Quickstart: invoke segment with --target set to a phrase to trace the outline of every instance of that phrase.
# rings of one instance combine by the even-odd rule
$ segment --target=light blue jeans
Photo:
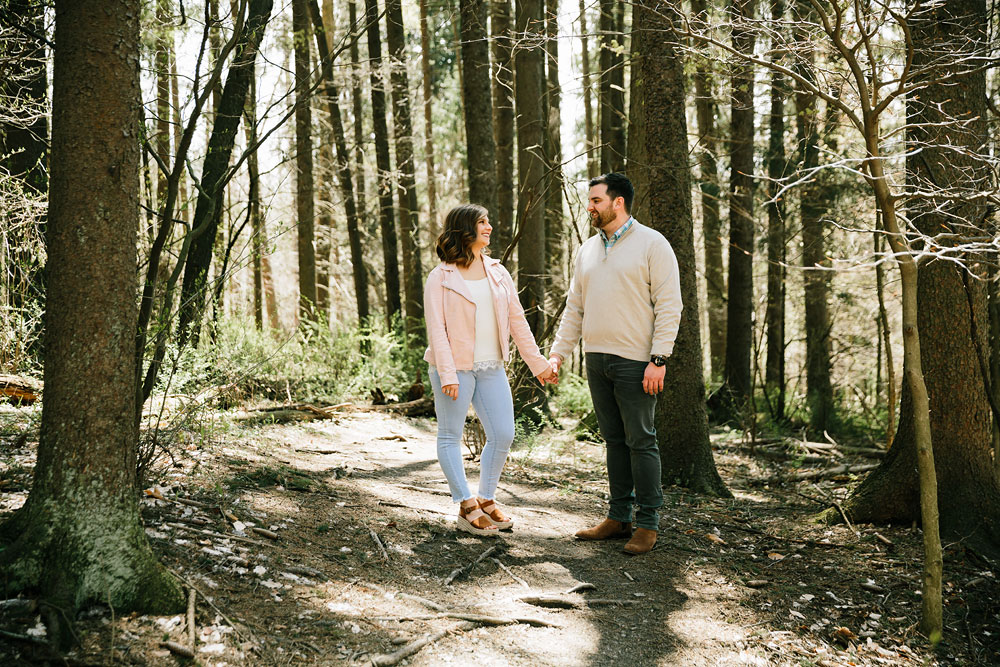
[[[459,502],[473,498],[468,486],[463,463],[462,442],[466,415],[471,402],[483,426],[486,436],[486,443],[482,452],[478,496],[485,500],[495,499],[496,488],[514,436],[514,416],[511,389],[503,367],[476,371],[458,370],[459,386],[458,399],[454,400],[443,393],[440,377],[435,367],[431,366],[428,373],[433,390],[438,423],[437,444],[438,459],[449,485],[453,501]]]

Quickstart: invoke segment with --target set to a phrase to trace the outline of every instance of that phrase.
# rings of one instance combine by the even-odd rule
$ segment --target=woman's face
[[[484,216],[477,221],[476,226],[477,237],[473,245],[475,249],[480,250],[490,244],[490,236],[492,231],[492,227],[487,216]]]

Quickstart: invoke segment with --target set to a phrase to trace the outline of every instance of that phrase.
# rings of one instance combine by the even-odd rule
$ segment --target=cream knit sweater
[[[682,309],[677,259],[669,243],[658,231],[635,222],[606,253],[601,235],[594,235],[584,242],[576,256],[574,273],[567,296],[567,302],[551,353],[566,359],[582,336],[585,352],[607,353],[639,361],[648,361],[653,354],[670,355],[677,335]]]

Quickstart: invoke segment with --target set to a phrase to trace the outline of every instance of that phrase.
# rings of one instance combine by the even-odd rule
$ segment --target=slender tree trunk
[[[767,256],[768,260],[766,326],[767,348],[765,379],[774,419],[784,420],[785,404],[785,268],[785,207],[784,198],[779,196],[781,180],[785,175],[786,161],[784,144],[785,126],[784,120],[785,88],[784,77],[776,70],[771,71],[771,103],[769,127],[768,174],[768,206]],[[771,21],[776,31],[784,19],[785,8],[784,0],[771,0]],[[780,58],[775,44],[771,61],[777,63]]]
[[[421,49],[421,61],[425,149],[428,209],[428,231],[431,239],[437,239],[439,227],[437,206],[437,190],[432,112],[434,99],[430,63],[430,39],[428,25],[427,0],[419,0],[420,14]]]
[[[204,306],[207,273],[211,262],[222,209],[224,190],[223,179],[227,171],[253,70],[252,66],[272,8],[272,0],[250,0],[248,15],[225,83],[203,167],[198,199],[192,225],[192,240],[185,267],[182,287],[179,326],[181,347],[189,340],[197,345],[201,316]]]
[[[531,331],[538,336],[544,329],[545,272],[545,183],[546,157],[544,153],[545,124],[544,93],[544,29],[542,0],[515,0],[516,34],[523,37],[524,43],[515,50],[515,88],[518,159],[518,225],[520,232],[518,247],[518,283],[520,298]],[[530,378],[523,384],[525,391],[514,401],[520,413],[530,416],[536,408],[548,410],[544,390]]]
[[[624,98],[624,56],[618,51],[623,47],[624,37],[620,26],[624,11],[623,0],[600,0],[600,79],[601,167],[602,173],[623,171],[626,154],[625,129],[626,120]]]
[[[408,335],[416,340],[418,346],[422,345],[426,335],[423,323],[423,287],[418,218],[419,212],[416,187],[410,98],[406,68],[405,37],[401,0],[387,0],[387,43],[390,54],[394,133],[398,174],[398,185],[397,194],[399,203],[400,229],[404,273],[403,280],[406,299],[405,306],[405,329]],[[489,99],[488,80],[485,99]],[[485,71],[488,76],[488,64]]]
[[[497,208],[491,240],[491,250],[498,259],[504,257],[512,241],[515,216],[514,152],[515,120],[513,58],[511,31],[511,0],[492,0],[492,34],[494,75],[493,98],[493,110],[497,192]],[[508,268],[514,263],[508,259]]]
[[[325,98],[336,147],[337,166],[341,195],[344,201],[358,312],[359,324],[364,325],[369,317],[368,284],[367,271],[363,255],[359,222],[350,170],[351,155],[348,149],[339,104],[339,92],[334,82],[332,58],[328,49],[322,17],[316,0],[309,0],[309,7],[315,30],[317,47],[322,68],[322,75],[325,86]],[[359,177],[359,182],[363,181],[363,177]]]
[[[675,251],[678,261],[684,311],[673,352],[667,362],[667,382],[657,404],[656,427],[660,450],[664,483],[681,485],[697,492],[727,497],[731,495],[716,470],[709,441],[702,362],[702,352],[691,199],[685,106],[686,99],[684,65],[676,37],[672,36],[668,19],[678,16],[677,5],[663,0],[640,0],[633,13],[633,50],[642,55],[632,66],[632,108],[644,117],[638,122],[644,129],[644,139],[637,153],[630,152],[630,174],[634,157],[639,171],[649,171],[643,181],[656,184],[648,189],[648,224],[663,233]],[[630,150],[637,146],[629,133]]]
[[[599,156],[596,150],[598,138],[595,132],[595,126],[593,114],[591,75],[590,50],[586,16],[587,10],[585,0],[580,0],[579,7],[580,34],[581,44],[581,68],[584,108],[584,122],[585,132],[584,145],[587,152],[587,175],[589,179],[598,175],[599,167]]]
[[[376,159],[378,176],[377,181],[379,208],[379,218],[385,269],[386,309],[387,323],[391,326],[394,317],[402,315],[397,242],[393,208],[393,181],[386,114],[385,85],[381,51],[378,4],[376,0],[366,0],[366,19],[368,23],[368,43],[372,106]]]
[[[317,172],[320,176],[319,202],[320,210],[317,216],[316,243],[317,306],[326,326],[337,316],[332,312],[331,283],[331,275],[335,262],[333,242],[333,224],[334,216],[333,203],[336,198],[336,169],[333,146],[332,128],[324,127],[318,152],[319,166]],[[334,9],[332,0],[323,0],[322,16],[328,50],[333,50],[334,34]],[[320,114],[325,104],[321,99],[314,98]]]
[[[77,610],[89,602],[109,604],[118,612],[175,613],[184,605],[178,585],[157,563],[144,534],[137,503],[135,462],[138,434],[134,420],[137,378],[135,353],[137,232],[139,224],[139,144],[134,138],[140,126],[139,41],[139,3],[134,0],[113,3],[75,0],[56,4],[51,187],[47,252],[50,269],[45,320],[45,392],[36,466],[29,500],[0,530],[6,546],[0,553],[0,573],[8,595],[32,589],[43,598],[50,639],[65,648],[72,636],[71,624]]]
[[[724,373],[726,352],[727,319],[725,270],[723,261],[722,224],[720,213],[721,188],[720,184],[717,127],[716,123],[717,107],[713,88],[714,68],[708,57],[700,57],[696,59],[694,75],[696,118],[698,132],[700,181],[699,185],[704,243],[704,266],[706,283],[710,357],[710,373],[712,378],[722,377]],[[692,0],[692,12],[703,30],[709,25],[710,17],[706,0]]]
[[[466,136],[470,200],[485,207],[493,218],[497,209],[496,159],[495,155],[489,47],[487,25],[488,9],[487,0],[460,0],[461,28],[461,57],[463,73],[462,103]]]
[[[311,58],[309,44],[309,22],[307,0],[292,0],[295,83],[296,191],[299,295],[299,317],[303,320],[317,321],[316,256],[314,241],[315,210],[314,195],[314,166],[312,140],[311,83]]]
[[[356,225],[360,234],[358,242],[361,247],[364,236],[376,236],[376,225],[365,225],[364,222],[367,218],[367,205],[364,157],[365,147],[368,143],[364,127],[363,98],[363,86],[364,80],[358,46],[361,40],[360,26],[356,17],[356,3],[352,0],[348,4],[351,29],[357,33],[352,40],[350,48],[352,83],[351,99],[352,103],[354,150],[354,173],[356,210],[358,218]],[[359,314],[359,322],[363,324],[368,317],[369,301],[367,293],[363,296],[365,316],[360,317],[362,296],[358,296]],[[367,266],[361,265],[366,286],[367,284]],[[357,288],[357,274],[355,280]]]
[[[724,397],[732,402],[728,410],[736,409],[736,417],[751,398],[751,374],[750,361],[753,336],[753,254],[754,250],[753,181],[754,168],[753,153],[754,124],[753,89],[754,72],[752,64],[743,57],[732,65],[731,98],[730,176],[730,239],[727,332]],[[748,23],[754,16],[755,0],[733,0],[731,7],[733,16],[732,43],[737,52],[748,56],[753,53],[755,35]]]
[[[178,79],[175,50],[172,41],[169,43],[170,51],[171,101],[173,133],[175,152],[181,145],[183,133],[183,126],[180,111]],[[175,205],[176,217],[185,222],[190,218],[187,206],[187,199],[186,176],[185,171],[180,171],[178,177],[178,193],[177,198],[179,206]],[[175,162],[177,157],[175,154]]]
[[[563,198],[564,178],[562,166],[561,115],[561,87],[559,79],[559,32],[558,28],[559,0],[546,0],[545,14],[546,36],[546,97],[547,103],[546,142],[546,154],[548,161],[546,216],[546,260],[549,268],[548,289],[561,293],[565,292],[565,287],[562,283],[562,272],[557,269],[563,264],[564,240],[567,230],[563,217]]]
[[[887,392],[886,401],[887,409],[886,432],[886,448],[891,447],[895,435],[897,399],[894,362],[887,311],[884,298],[885,278],[885,271],[883,265],[880,261],[876,266],[876,288],[879,307],[878,328],[881,343],[885,351],[886,365],[886,382]],[[876,256],[880,255],[882,251],[881,233],[877,233],[874,239]],[[881,214],[878,215],[879,222],[876,227],[878,232],[882,231]]]
[[[257,151],[252,151],[247,158],[247,165],[249,185],[248,205],[250,210],[252,240],[251,244],[253,279],[253,305],[255,325],[258,331],[263,331],[264,299],[262,264],[266,241],[260,206],[260,181]],[[249,147],[257,142],[256,120],[256,76],[252,76],[244,112],[244,127],[246,142]]]

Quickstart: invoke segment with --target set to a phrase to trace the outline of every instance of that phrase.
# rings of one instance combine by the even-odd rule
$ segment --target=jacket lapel
[[[464,280],[456,269],[446,264],[443,264],[444,276],[442,282],[442,286],[458,294],[471,303],[475,302]]]

